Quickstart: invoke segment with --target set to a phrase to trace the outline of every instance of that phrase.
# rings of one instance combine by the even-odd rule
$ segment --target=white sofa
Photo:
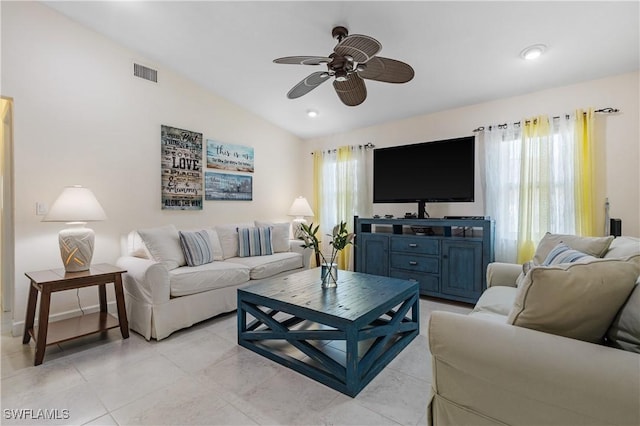
[[[429,341],[433,367],[432,397],[427,410],[432,425],[640,425],[640,288],[638,275],[640,271],[640,238],[621,237],[615,239],[600,259],[579,263],[532,267],[525,275],[522,265],[491,263],[487,269],[488,286],[470,315],[461,315],[445,312],[433,312],[429,323]],[[595,286],[577,296],[575,291],[591,284]],[[523,317],[528,324],[516,326]],[[544,284],[542,278],[557,277]],[[622,307],[615,308],[622,297]]]
[[[142,335],[148,340],[152,338],[160,340],[176,331],[217,315],[235,310],[237,306],[236,289],[262,280],[303,270],[309,267],[311,250],[301,248],[301,241],[290,239],[290,225],[286,223],[272,223],[256,221],[203,228],[209,236],[207,243],[214,261],[196,266],[188,266],[181,243],[178,229],[173,224],[162,227],[136,230],[129,233],[123,255],[115,263],[128,271],[122,276],[129,324],[131,329]],[[266,227],[271,229],[273,254],[239,257],[238,228]]]

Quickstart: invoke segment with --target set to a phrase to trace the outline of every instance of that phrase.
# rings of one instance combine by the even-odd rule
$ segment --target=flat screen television
[[[474,202],[475,156],[475,136],[465,137],[406,145],[375,149],[373,155],[373,203],[396,203],[419,202],[418,217],[425,218],[425,203]]]

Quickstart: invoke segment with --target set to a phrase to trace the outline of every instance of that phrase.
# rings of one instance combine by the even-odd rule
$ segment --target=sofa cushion
[[[241,257],[260,256],[273,254],[271,234],[272,227],[262,227],[258,228],[254,227],[248,228],[238,228],[238,256]]]
[[[485,290],[478,300],[471,314],[471,315],[475,315],[479,313],[490,313],[504,316],[504,323],[514,304],[515,299],[518,292],[518,288],[503,286],[495,286]]]
[[[625,258],[633,255],[640,254],[640,238],[622,236],[624,237],[618,237],[613,240],[604,258]]]
[[[148,251],[154,260],[164,265],[168,270],[172,270],[181,266],[187,265],[184,257],[180,243],[179,234],[174,225],[169,225],[161,227],[137,230]]]
[[[127,240],[126,255],[146,259],[153,259],[140,235],[137,230],[135,230],[130,232],[127,236]]]
[[[640,353],[640,276],[630,296],[618,313],[607,333],[607,340],[610,345],[618,348],[637,353]]]
[[[218,234],[215,228],[207,228],[206,230],[209,235],[210,240],[213,253],[213,257],[214,261],[219,261],[224,260],[222,247],[219,239]]]
[[[508,317],[504,315],[492,312],[486,311],[481,311],[479,312],[473,312],[469,313],[469,316],[473,316],[474,319],[479,319],[491,321],[496,322],[502,324],[506,324]]]
[[[197,266],[208,263],[213,262],[213,251],[209,234],[206,230],[201,230],[199,231],[179,231],[180,244],[186,261],[188,266]]]
[[[290,251],[290,222],[279,223],[258,221],[255,221],[255,227],[272,227],[272,239],[273,249],[274,253],[285,252]]]
[[[554,265],[566,263],[585,263],[596,259],[596,258],[577,250],[572,249],[564,243],[560,243],[549,252],[549,253],[542,264],[544,266]]]
[[[215,231],[217,232],[223,254],[223,259],[226,259],[238,256],[238,228],[245,228],[252,227],[254,223],[239,223],[241,224],[220,225],[215,227]]]
[[[538,245],[533,260],[536,265],[541,265],[544,261],[552,249],[562,242],[572,249],[577,250],[595,257],[600,258],[604,256],[613,240],[614,236],[600,237],[585,237],[572,235],[554,234],[547,232]]]
[[[238,257],[226,260],[225,263],[230,262],[237,263],[245,266],[250,269],[250,279],[261,279],[273,276],[283,272],[289,271],[303,267],[303,258],[300,253],[290,252],[284,252],[265,256],[247,257]]]
[[[522,286],[518,289],[513,308],[508,317],[508,323],[549,333],[601,344],[609,326],[633,289],[640,270],[640,265],[634,261],[600,259],[589,263],[573,263],[546,267],[540,266],[534,267],[526,276]]]
[[[218,261],[214,262],[192,267],[186,266],[169,271],[170,293],[171,297],[178,297],[214,289],[238,285],[247,282],[250,278],[248,267],[238,264]]]

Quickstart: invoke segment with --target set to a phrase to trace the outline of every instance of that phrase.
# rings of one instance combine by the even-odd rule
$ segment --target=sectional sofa
[[[176,331],[217,315],[235,310],[237,306],[236,290],[249,284],[303,270],[309,267],[311,250],[302,248],[299,240],[290,239],[290,223],[251,222],[207,227],[186,231],[179,230],[173,225],[136,230],[129,233],[124,244],[123,254],[115,263],[128,271],[122,276],[130,328],[146,338],[161,340]]]

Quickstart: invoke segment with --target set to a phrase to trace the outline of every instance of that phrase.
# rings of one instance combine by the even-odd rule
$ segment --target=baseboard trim
[[[51,315],[50,314],[49,321],[52,322],[63,320],[79,316],[83,314],[80,308],[71,310]],[[23,336],[25,323],[24,319],[18,321],[12,320],[11,335],[14,337]],[[107,302],[107,311],[117,317],[117,307],[115,301]],[[83,308],[84,314],[99,312],[100,308],[98,304]],[[36,312],[35,326],[38,326],[38,312]]]

